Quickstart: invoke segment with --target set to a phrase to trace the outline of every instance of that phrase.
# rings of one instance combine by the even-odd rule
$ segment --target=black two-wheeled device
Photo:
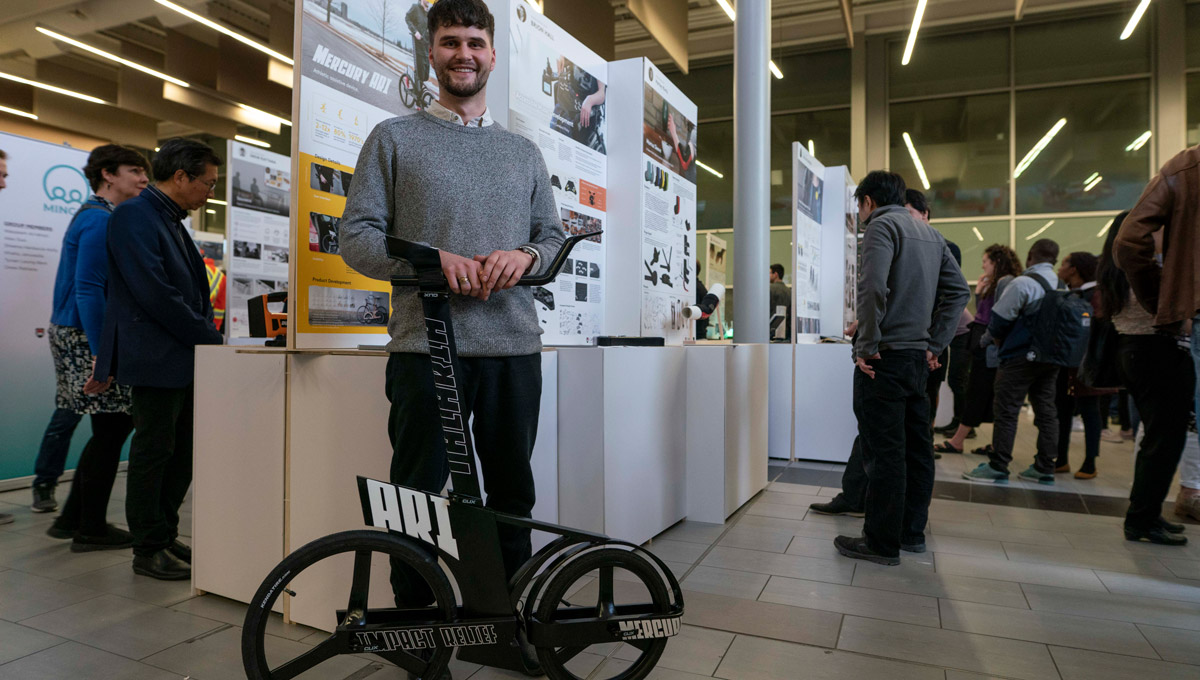
[[[602,671],[606,680],[641,680],[654,668],[670,637],[679,632],[684,605],[678,580],[662,560],[636,545],[597,534],[497,512],[483,505],[463,396],[462,375],[450,318],[449,290],[436,249],[389,237],[389,256],[411,263],[417,274],[392,278],[393,286],[415,286],[422,301],[445,450],[428,453],[447,456],[453,486],[447,497],[359,476],[357,480],[365,523],[378,529],[345,531],[318,539],[291,553],[267,576],[252,600],[244,624],[242,643],[244,667],[250,680],[283,680],[297,676],[340,654],[374,654],[424,680],[441,679],[456,649],[459,660],[536,675],[540,669],[553,680],[584,680],[595,670],[595,659],[612,655]],[[295,579],[321,562],[353,554],[353,575],[344,609],[330,612],[331,635],[309,650],[284,662],[265,649],[267,622],[280,597],[302,598],[305,594]],[[411,608],[369,608],[371,564],[375,555],[407,564],[427,585],[435,600],[430,606]],[[498,525],[537,529],[558,537],[536,553],[508,580],[505,575],[498,536]],[[543,275],[522,277],[517,286],[543,286],[554,280],[575,244],[595,233],[571,235]],[[530,658],[529,645],[536,653],[536,664]],[[578,656],[591,648],[594,655]]]

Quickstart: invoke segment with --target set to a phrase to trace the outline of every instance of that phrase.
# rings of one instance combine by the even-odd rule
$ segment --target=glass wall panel
[[[1149,177],[1150,144],[1144,134],[1150,130],[1150,83],[1148,79],[1017,92],[1016,113],[1017,213],[1066,212],[1125,209],[1132,206],[1141,193]]]
[[[733,63],[692,64],[689,74],[685,75],[674,69],[664,70],[664,74],[698,107],[698,116],[700,121],[715,118],[727,118],[733,116],[733,78],[734,70]]]
[[[962,253],[962,270],[968,281],[976,281],[982,273],[981,259],[985,248],[997,243],[1007,245],[1010,239],[1009,220],[998,221],[944,222],[934,222],[933,226],[948,240],[958,245]]]
[[[1009,120],[1009,94],[994,94],[894,104],[890,106],[890,168],[905,178],[908,185],[919,189],[923,186],[913,157],[902,135],[908,133],[917,157],[926,171],[930,185],[929,194],[932,215],[936,218],[1008,214]]]
[[[889,43],[889,73],[888,94],[891,99],[1009,87],[1009,30],[1002,29],[941,36],[921,36],[908,65],[900,65],[906,40],[902,39]]]
[[[818,112],[772,115],[771,146],[771,208],[770,225],[791,225],[792,219],[789,209],[792,197],[791,146],[795,140],[807,146],[811,139],[816,158],[827,167],[850,164],[850,109],[839,109]]]
[[[1150,40],[1153,30],[1153,16],[1146,16],[1132,35],[1122,42],[1119,37],[1129,19],[1129,12],[1045,23],[1018,24],[1014,30],[1014,46],[1015,84],[1020,85],[1045,83],[1133,74],[1147,73],[1151,70]]]
[[[771,110],[783,111],[834,106],[850,106],[851,60],[850,49],[829,51],[804,53],[785,56],[775,56],[774,60],[784,75],[783,79],[771,78]]]
[[[1200,143],[1200,73],[1192,73],[1187,75],[1187,114],[1187,146],[1193,146]]]
[[[1200,67],[1200,4],[1191,3],[1186,6],[1186,30],[1185,34],[1186,66],[1190,68]]]
[[[1083,217],[1063,217],[1052,219],[1017,219],[1016,224],[1016,245],[1014,249],[1023,264],[1032,244],[1041,238],[1051,238],[1059,244],[1060,252],[1059,262],[1071,252],[1082,251],[1099,255],[1107,232],[1116,213],[1105,216]]]
[[[734,132],[732,119],[727,121],[701,123],[698,128],[697,141],[697,159],[724,175],[719,178],[702,168],[697,172],[697,221],[699,229],[731,228],[733,217],[733,156]]]

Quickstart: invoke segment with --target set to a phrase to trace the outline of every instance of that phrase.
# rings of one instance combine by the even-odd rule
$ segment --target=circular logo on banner
[[[527,17],[527,13],[523,5],[518,5],[516,11],[518,18],[521,22],[525,22]]]
[[[75,203],[82,204],[89,195],[89,185],[85,176],[79,169],[68,165],[56,165],[47,170],[43,178],[43,187],[46,197],[52,201],[60,201],[67,204]]]

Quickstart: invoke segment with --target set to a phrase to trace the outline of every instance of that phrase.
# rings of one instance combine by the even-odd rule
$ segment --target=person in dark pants
[[[195,347],[202,344],[222,344],[223,336],[215,329],[206,270],[197,246],[183,226],[188,211],[202,208],[212,193],[222,161],[207,144],[176,137],[163,142],[153,164],[154,184],[116,209],[110,219],[108,237],[109,273],[108,303],[94,378],[102,383],[113,376],[118,384],[132,386],[132,415],[135,432],[131,443],[127,479],[126,514],[133,540],[133,572],[161,580],[184,580],[190,578],[191,549],[178,540],[179,510],[192,480],[193,394]]]
[[[1035,462],[1017,475],[1022,479],[1046,485],[1053,485],[1057,457],[1058,424],[1055,398],[1059,367],[1054,364],[1030,361],[1026,357],[1032,342],[1031,325],[1045,295],[1045,289],[1032,276],[1040,277],[1053,289],[1058,287],[1059,281],[1054,268],[1059,252],[1058,244],[1050,239],[1040,239],[1033,244],[1028,253],[1025,272],[1014,279],[1004,290],[993,309],[988,331],[999,346],[1000,363],[994,386],[994,421],[992,450],[988,455],[989,461],[963,474],[966,480],[1007,484],[1020,411],[1027,394],[1033,409],[1038,433]]]
[[[942,236],[927,224],[913,218],[905,208],[905,183],[898,174],[874,170],[856,188],[860,219],[866,224],[857,291],[858,335],[854,345],[855,364],[853,405],[859,426],[859,444],[868,481],[863,536],[839,536],[834,542],[839,554],[887,565],[900,564],[899,550],[925,551],[924,531],[933,488],[934,466],[928,402],[925,391],[930,370],[939,367],[937,359],[952,338],[958,316],[969,300],[969,289]]]
[[[494,124],[486,108],[486,83],[496,61],[492,48],[495,21],[482,0],[439,0],[428,13],[433,65],[440,87],[440,97],[427,111],[382,122],[371,132],[362,148],[340,227],[341,253],[347,264],[364,275],[385,280],[394,275],[411,273],[411,267],[387,258],[386,238],[389,234],[439,248],[443,274],[452,293],[449,302],[464,374],[465,407],[474,418],[473,434],[490,509],[528,518],[535,503],[535,490],[530,463],[538,421],[541,387],[541,332],[530,288],[513,286],[525,273],[542,271],[566,240],[542,154],[533,143]],[[441,493],[448,476],[422,310],[415,289],[396,288],[392,296],[387,386],[390,403],[389,432],[393,445],[391,482],[431,493]],[[397,606],[422,606],[431,603],[432,592],[410,567],[393,560],[392,583]],[[503,526],[499,538],[508,577],[531,555],[530,529]],[[521,648],[528,670],[538,669],[534,649],[522,640]]]
[[[45,431],[34,466],[35,476],[32,487],[33,497],[31,508],[34,512],[52,512],[58,509],[55,493],[58,480],[63,474],[73,435],[83,416],[68,408],[56,408]]]

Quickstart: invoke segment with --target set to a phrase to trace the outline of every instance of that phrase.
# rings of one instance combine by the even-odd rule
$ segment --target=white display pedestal
[[[768,454],[770,458],[792,459],[792,430],[795,416],[793,405],[794,345],[790,343],[778,343],[769,345],[768,442]]]
[[[685,346],[687,407],[686,426],[687,478],[687,516],[689,520],[719,524],[767,485],[768,379],[768,345],[760,344],[699,346]]]
[[[563,525],[605,534],[640,545],[686,516],[686,485],[685,422],[687,401],[686,360],[684,347],[559,348],[559,392],[565,397],[557,419],[562,445],[559,451],[559,518]]]
[[[857,431],[857,424],[852,405],[852,383],[855,366],[852,360],[852,344],[795,344],[794,367],[795,384],[794,397],[794,450],[795,458],[835,462],[847,462]]]

